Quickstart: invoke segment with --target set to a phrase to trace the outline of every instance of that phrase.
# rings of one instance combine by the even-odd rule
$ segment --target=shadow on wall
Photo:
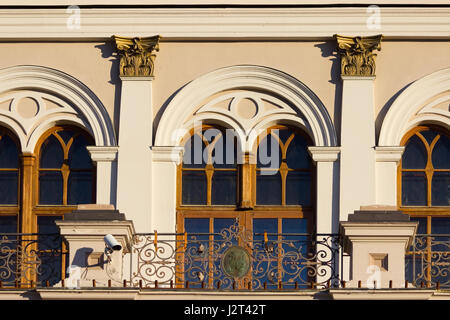
[[[113,84],[115,86],[114,107],[114,116],[113,123],[116,134],[117,140],[119,136],[119,128],[120,110],[121,88],[121,82],[119,74],[119,59],[114,49],[114,45],[112,41],[104,44],[96,45],[95,48],[101,49],[102,58],[112,58],[107,61],[111,61],[110,75],[110,79],[109,83]]]
[[[178,93],[181,90],[188,84],[191,82],[188,82],[174,92],[163,104],[159,109],[153,121],[153,138],[152,145],[156,145],[155,144],[156,133],[162,116],[167,108],[169,104]]]
[[[320,48],[322,57],[329,58],[332,64],[330,70],[330,79],[327,81],[335,85],[334,112],[334,124],[337,136],[337,144],[340,145],[341,119],[342,97],[342,82],[340,76],[340,59],[337,52],[336,43],[335,40],[317,44],[313,46]]]
[[[396,93],[389,99],[378,113],[375,123],[375,137],[376,145],[378,145],[379,137],[382,125],[385,117],[391,106],[401,93],[413,83],[413,81],[405,86]]]

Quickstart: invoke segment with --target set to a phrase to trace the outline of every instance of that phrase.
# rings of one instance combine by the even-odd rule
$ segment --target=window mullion
[[[22,191],[20,196],[21,226],[21,233],[33,233],[37,231],[33,215],[33,193],[31,192],[33,184],[33,174],[35,162],[36,157],[32,153],[28,153],[21,156],[22,163],[22,172],[21,187]]]

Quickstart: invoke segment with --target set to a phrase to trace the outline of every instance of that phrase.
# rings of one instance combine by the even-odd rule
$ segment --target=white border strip
[[[380,7],[381,28],[377,29],[369,29],[367,22],[373,13],[367,11],[367,7],[354,7],[348,8],[338,7],[336,8],[131,8],[96,8],[92,9],[80,8],[80,29],[69,29],[66,23],[75,12],[64,9],[0,9],[0,40],[80,40],[104,40],[115,34],[123,36],[147,36],[159,34],[164,40],[195,39],[246,39],[250,40],[275,39],[283,40],[296,39],[331,39],[333,34],[356,35],[366,35],[383,34],[385,38],[398,39],[422,39],[427,38],[450,39],[450,7],[434,8]]]

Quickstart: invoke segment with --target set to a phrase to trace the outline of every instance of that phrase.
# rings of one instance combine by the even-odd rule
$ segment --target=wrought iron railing
[[[222,289],[281,289],[321,288],[338,285],[339,281],[339,270],[340,240],[339,235],[331,234],[314,235],[297,233],[283,234],[254,234],[234,225],[224,229],[220,233],[208,234],[136,234],[132,252],[131,281],[132,286],[153,287]]]
[[[67,260],[66,257],[68,253],[65,249],[62,238],[59,234],[31,234],[9,233],[7,234],[0,234],[0,288],[32,288],[38,286],[52,286],[59,282],[63,278]]]
[[[407,280],[417,287],[437,287],[450,289],[450,234],[440,235],[420,234],[415,236],[411,247],[407,253],[405,258],[406,276]]]

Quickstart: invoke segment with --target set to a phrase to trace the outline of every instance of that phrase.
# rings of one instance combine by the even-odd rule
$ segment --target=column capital
[[[101,161],[111,162],[116,160],[117,159],[118,147],[114,146],[87,146],[87,149],[91,157],[92,161],[96,162]]]
[[[181,161],[184,148],[183,147],[173,146],[153,146],[152,148],[151,146],[152,154],[152,160],[155,162],[173,162],[178,165]]]
[[[150,37],[130,37],[112,36],[116,46],[116,49],[120,58],[120,62],[119,69],[121,78],[124,77],[153,77],[154,69],[154,61],[156,57],[155,51],[159,51],[159,45],[160,35]]]
[[[397,163],[400,161],[405,148],[406,147],[400,146],[402,147],[394,146],[383,146],[381,147],[377,147],[375,148],[375,152],[376,162],[393,162]]]
[[[375,60],[376,54],[372,51],[376,50],[381,51],[381,41],[382,35],[378,35],[365,37],[355,36],[357,37],[343,36],[335,34],[334,37],[337,42],[337,50],[341,58],[341,76],[351,76],[362,77],[375,76]]]
[[[308,146],[308,151],[312,158],[314,162],[333,162],[337,160],[340,152],[340,147],[336,147],[314,146],[310,146],[309,148]]]

